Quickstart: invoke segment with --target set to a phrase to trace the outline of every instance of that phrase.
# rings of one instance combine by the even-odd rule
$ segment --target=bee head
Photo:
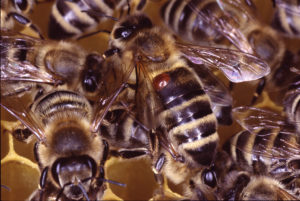
[[[75,156],[71,157],[59,158],[53,165],[51,170],[54,180],[61,188],[61,193],[59,194],[64,194],[68,199],[73,200],[79,200],[85,197],[87,199],[87,193],[89,192],[91,184],[91,178],[95,178],[96,174],[96,170],[97,166],[95,161],[90,157],[86,155],[82,155],[80,156]]]

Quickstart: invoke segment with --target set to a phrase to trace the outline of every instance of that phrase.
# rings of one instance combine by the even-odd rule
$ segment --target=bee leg
[[[30,20],[24,16],[21,15],[15,12],[12,12],[8,14],[7,18],[13,17],[17,22],[25,26],[30,28],[35,32],[38,34],[41,39],[45,39],[44,38],[39,30],[36,25],[32,24],[31,20]]]
[[[251,105],[254,105],[258,98],[261,94],[265,86],[266,82],[266,78],[264,77],[262,78],[261,78],[259,83],[256,89],[256,92],[255,92],[251,102]]]
[[[48,171],[49,168],[47,167],[45,168],[44,168],[41,174],[39,188],[39,200],[41,201],[43,200],[43,196],[45,189],[47,179]]]
[[[102,33],[106,33],[110,35],[111,32],[108,30],[104,30],[100,29],[102,30],[97,30],[97,31],[86,34],[81,36],[76,39],[77,40],[79,40],[90,37],[91,36],[95,35],[102,32]]]
[[[162,186],[164,182],[163,175],[162,177],[161,171],[166,161],[166,157],[164,153],[162,153],[158,158],[155,163],[152,169],[155,175],[155,178],[158,184]]]
[[[100,164],[102,165],[100,166],[104,166],[105,162],[107,159],[109,152],[109,146],[106,140],[103,140],[104,149],[103,152],[103,156]]]

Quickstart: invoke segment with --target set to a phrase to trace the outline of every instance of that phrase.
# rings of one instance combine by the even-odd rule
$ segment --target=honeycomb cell
[[[9,187],[10,190],[8,190],[1,188],[1,200],[24,200],[28,198],[31,194],[38,186],[38,184],[39,180],[35,178],[39,178],[39,171],[28,166],[24,164],[22,164],[22,161],[12,161],[2,164],[1,162],[1,184],[5,185],[5,186]]]

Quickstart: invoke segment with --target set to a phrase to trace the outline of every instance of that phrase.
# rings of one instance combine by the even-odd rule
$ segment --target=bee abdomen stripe
[[[171,108],[178,105],[183,103],[184,101],[189,100],[195,97],[204,95],[205,93],[203,89],[197,89],[193,91],[190,91],[187,93],[174,99],[166,104],[166,108]]]
[[[248,131],[244,131],[240,133],[236,142],[236,158],[237,162],[241,164],[245,164],[252,165],[252,161],[251,158],[252,154],[251,153],[253,145],[255,136]],[[253,142],[251,142],[252,140]]]
[[[197,127],[196,128],[191,130],[187,130],[184,134],[177,134],[174,136],[176,139],[179,145],[184,144],[182,143],[187,143],[190,141],[196,141],[202,138],[204,138],[214,134],[216,131],[216,123],[214,122],[208,122],[201,124]]]
[[[189,154],[193,159],[195,161],[199,164],[204,165],[202,166],[207,166],[211,165],[212,162],[214,158],[217,146],[217,142],[212,142],[208,143],[195,149],[190,150],[186,150],[187,154]]]
[[[174,26],[174,20],[176,13],[177,8],[181,6],[180,5],[185,1],[180,0],[176,0],[174,4],[173,4],[171,9],[170,11],[169,20],[169,24],[170,26]]]
[[[166,125],[168,126],[168,130],[174,129],[173,128],[196,120],[206,116],[213,113],[212,112],[211,107],[208,101],[195,101],[197,102],[193,102],[189,105],[186,105],[186,107],[177,109],[178,108],[172,108],[170,113],[166,117]]]
[[[91,25],[89,24],[88,24],[81,22],[79,17],[77,16],[75,16],[68,22],[72,25],[76,27],[82,31],[83,31],[89,27]],[[60,12],[62,16],[65,16],[69,14],[71,10],[70,9],[65,2],[66,1],[57,1],[57,8],[59,12]]]

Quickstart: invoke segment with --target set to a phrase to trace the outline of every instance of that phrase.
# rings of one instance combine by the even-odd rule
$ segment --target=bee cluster
[[[216,200],[300,200],[300,119],[299,98],[300,32],[299,21],[300,7],[297,0],[254,1],[250,0],[110,0],[81,0],[75,1],[59,0],[43,2],[28,0],[14,1],[2,0],[1,8],[1,200]]]

